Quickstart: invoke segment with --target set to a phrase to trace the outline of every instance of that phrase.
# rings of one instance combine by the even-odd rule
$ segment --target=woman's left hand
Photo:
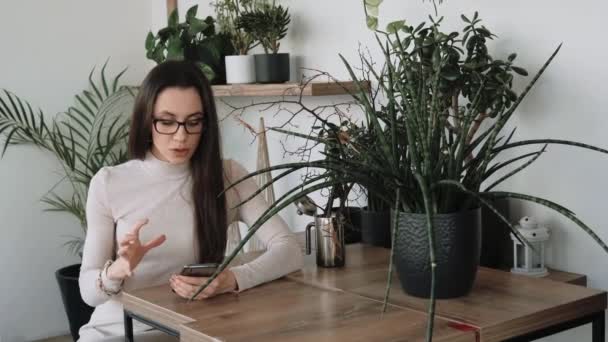
[[[199,293],[195,299],[198,300],[209,298],[220,294],[233,291],[237,289],[237,283],[234,274],[229,270],[224,270],[200,293]],[[172,289],[181,297],[187,299],[191,298],[201,285],[205,284],[209,278],[207,277],[191,277],[179,275],[173,275],[169,282]]]

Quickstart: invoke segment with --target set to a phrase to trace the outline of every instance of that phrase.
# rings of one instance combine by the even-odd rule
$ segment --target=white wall
[[[608,49],[604,47],[601,15],[608,10],[608,3],[586,0],[558,6],[547,0],[533,1],[497,1],[447,0],[440,8],[440,14],[446,15],[446,28],[460,27],[459,13],[471,14],[477,8],[488,27],[500,37],[492,50],[505,56],[513,51],[518,53],[519,64],[532,72],[538,68],[560,42],[565,42],[562,50],[547,72],[519,109],[516,121],[519,139],[547,137],[571,139],[608,147],[603,134],[608,122],[603,116],[602,102],[607,91],[601,82],[608,76],[608,69],[605,65]],[[164,1],[60,1],[46,2],[25,0],[0,3],[0,39],[4,46],[0,66],[0,88],[8,88],[44,109],[49,116],[71,104],[72,95],[86,85],[86,77],[91,66],[101,64],[110,55],[113,70],[130,65],[129,80],[139,82],[151,64],[144,59],[143,40],[148,29],[161,27],[165,23]],[[60,247],[64,235],[78,233],[78,226],[70,217],[44,213],[38,200],[56,179],[52,172],[58,166],[47,156],[28,148],[12,148],[0,162],[0,216],[4,225],[0,248],[0,265],[3,271],[0,292],[0,337],[7,341],[22,341],[66,332],[67,326],[53,274],[57,268],[77,261]],[[300,65],[325,70],[340,78],[346,78],[346,72],[337,55],[341,53],[351,60],[356,56],[359,42],[370,47],[377,57],[373,37],[364,25],[364,17],[359,1],[286,0],[293,17],[292,26],[281,50],[292,53]],[[555,146],[535,164],[503,188],[553,199],[573,210],[604,239],[608,241],[608,232],[604,225],[604,190],[607,184],[602,171],[608,168],[608,159],[598,154]],[[571,223],[555,214],[532,205],[517,205],[514,219],[521,214],[532,214],[553,229],[551,265],[559,269],[588,274],[590,287],[608,289],[608,275],[603,266],[608,257],[595,243]],[[250,145],[251,137],[231,119],[223,125],[224,154],[242,161],[252,171],[255,167],[255,144]],[[386,0],[380,11],[384,22],[404,18],[414,25],[425,19],[431,8],[429,2]],[[559,341],[588,340],[590,328],[586,327],[546,340]],[[207,1],[179,1],[181,15],[192,4],[199,3],[199,16],[212,12]],[[271,160],[274,164],[281,161],[282,150],[275,135],[269,135]],[[302,230],[308,219],[294,216],[294,209],[282,213],[295,230]],[[277,196],[298,179],[293,178],[276,186]],[[330,101],[344,101],[343,96],[309,100],[314,104]],[[256,127],[259,113],[250,112],[244,118]],[[268,127],[278,121],[270,113],[263,113]],[[247,98],[224,99],[232,104],[246,104]],[[225,112],[228,107],[220,103],[219,108]]]
[[[125,67],[130,67],[124,80],[131,83],[140,82],[148,67],[143,48],[143,40],[151,24],[153,2],[147,0],[131,1],[69,1],[65,0],[45,1],[22,0],[0,2],[0,40],[2,44],[0,62],[0,88],[8,89],[31,102],[34,107],[40,107],[49,117],[73,104],[73,96],[87,86],[89,72],[94,65],[100,66],[110,57],[109,74],[113,74]],[[2,237],[0,241],[0,338],[2,342],[25,341],[67,333],[67,322],[54,274],[56,269],[79,261],[77,257],[70,256],[62,245],[66,240],[65,235],[80,235],[79,225],[71,216],[41,212],[46,206],[38,201],[59,179],[55,172],[61,167],[49,155],[28,147],[13,147],[8,150],[4,158],[0,160],[0,212]],[[155,1],[159,6],[165,1]]]

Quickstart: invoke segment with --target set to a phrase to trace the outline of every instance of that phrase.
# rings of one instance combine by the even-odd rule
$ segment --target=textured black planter
[[[361,212],[361,242],[369,245],[390,248],[391,244],[390,215],[390,211],[378,212],[363,210]]]
[[[76,264],[59,269],[55,272],[65,309],[68,318],[71,334],[75,342],[79,339],[79,331],[80,327],[89,322],[91,316],[93,312],[94,308],[87,305],[81,298],[78,281],[81,264]]]
[[[479,263],[481,238],[481,209],[476,209],[468,211],[450,214],[439,214],[434,217],[435,231],[436,285],[435,292],[436,298],[452,298],[464,296],[472,289]],[[393,243],[395,264],[403,290],[410,295],[426,298],[430,297],[431,278],[429,247],[425,214],[399,213],[397,240]]]
[[[255,54],[255,63],[256,81],[259,83],[283,83],[289,81],[290,75],[290,58],[288,53],[280,53],[276,54]]]

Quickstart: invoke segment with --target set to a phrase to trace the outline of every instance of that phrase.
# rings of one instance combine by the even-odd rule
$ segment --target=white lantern
[[[549,239],[549,229],[543,226],[539,226],[532,217],[524,216],[515,227],[518,231],[529,243],[533,248],[521,243],[513,233],[510,234],[513,241],[513,267],[510,272],[536,277],[541,277],[546,276],[548,272],[545,266],[545,244]]]

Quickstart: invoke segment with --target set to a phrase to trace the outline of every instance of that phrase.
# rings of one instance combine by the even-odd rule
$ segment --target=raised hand
[[[119,257],[108,269],[108,278],[115,280],[121,280],[133,275],[134,270],[143,258],[147,252],[156,247],[160,246],[166,239],[164,234],[159,236],[144,244],[140,240],[139,233],[144,226],[148,223],[148,219],[144,219],[137,222],[133,227],[131,231],[124,236],[118,244],[118,249],[117,253]]]

